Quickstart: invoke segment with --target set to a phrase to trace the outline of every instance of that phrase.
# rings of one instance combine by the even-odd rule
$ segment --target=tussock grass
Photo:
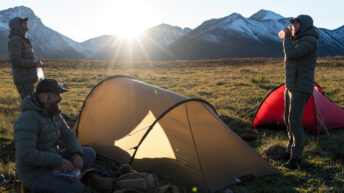
[[[273,88],[283,83],[284,75],[283,58],[239,58],[233,59],[155,62],[120,62],[69,60],[44,60],[44,70],[46,77],[55,78],[64,84],[70,91],[62,95],[63,99],[61,106],[61,110],[73,118],[77,117],[84,100],[94,86],[104,79],[114,75],[125,75],[150,84],[158,86],[188,97],[201,98],[210,102],[227,125],[260,154],[281,171],[279,175],[268,176],[232,185],[228,188],[233,192],[344,192],[344,134],[343,130],[330,132],[331,136],[323,135],[316,135],[306,132],[306,141],[304,157],[305,170],[292,172],[282,168],[283,160],[273,160],[263,155],[264,150],[274,145],[287,146],[287,135],[285,130],[262,128],[254,130],[250,128],[252,117],[260,103],[270,91]],[[20,113],[20,99],[12,80],[10,64],[5,60],[0,60],[0,77],[2,86],[0,90],[0,148],[6,146],[11,142],[13,134],[13,124],[16,118]],[[341,107],[344,108],[344,58],[339,56],[334,58],[319,58],[315,73],[315,79],[327,94],[330,99]],[[15,167],[13,157],[10,153],[1,158],[0,172],[6,174],[14,183],[0,189],[1,192],[18,192],[18,180],[14,175]]]

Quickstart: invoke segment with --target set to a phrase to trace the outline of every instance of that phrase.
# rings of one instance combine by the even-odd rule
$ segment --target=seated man
[[[86,187],[79,181],[68,180],[54,174],[51,170],[59,169],[63,172],[70,172],[76,169],[81,169],[91,164],[95,158],[95,151],[89,147],[81,147],[75,135],[67,125],[61,116],[59,108],[59,103],[62,99],[60,94],[67,91],[55,79],[44,79],[38,83],[35,92],[24,98],[21,107],[22,113],[15,122],[14,127],[15,158],[16,168],[16,172],[25,188],[29,189],[34,192],[52,192],[77,193],[86,191]],[[63,151],[59,150],[58,145],[62,142],[66,150]]]

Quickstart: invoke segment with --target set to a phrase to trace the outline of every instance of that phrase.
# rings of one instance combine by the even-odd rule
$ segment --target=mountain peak
[[[232,13],[232,14],[228,16],[223,18],[222,20],[221,18],[222,22],[229,23],[234,21],[240,19],[246,20],[246,18],[245,18],[240,14],[236,13]]]
[[[28,17],[29,19],[29,26],[31,22],[32,23],[42,23],[41,21],[35,14],[31,8],[24,6],[17,6],[15,7],[0,11],[0,22],[8,24],[9,21],[15,17],[19,17],[23,18]]]
[[[340,26],[342,27],[338,27],[337,29],[334,30],[344,30],[344,25]]]
[[[241,14],[237,13],[233,12],[235,13],[233,13],[226,17],[229,18],[236,18],[243,17]]]
[[[180,27],[176,26],[169,25],[169,24],[162,23],[152,28],[159,28],[169,30],[175,28],[182,29]]]
[[[277,14],[274,12],[267,10],[261,9],[250,17],[249,18],[249,19],[258,20],[276,20],[283,19],[284,17],[278,14]]]
[[[162,23],[158,25],[151,28],[149,29],[158,29],[173,30],[187,31],[191,31],[191,29],[187,27],[183,28],[182,28],[178,26],[173,26],[169,24]]]
[[[28,7],[24,6],[16,6],[16,7],[5,9],[7,10],[2,10],[0,13],[3,14],[13,14],[18,13],[16,14],[20,16],[18,17],[26,17],[35,16],[35,15],[32,9]]]
[[[185,33],[191,31],[191,29],[187,27],[183,28],[182,28],[178,26],[173,26],[168,24],[162,23],[162,24],[155,26],[146,30],[146,31],[150,32],[148,31],[162,31],[160,32],[164,31],[166,32],[170,31],[174,31],[176,33],[183,32]]]

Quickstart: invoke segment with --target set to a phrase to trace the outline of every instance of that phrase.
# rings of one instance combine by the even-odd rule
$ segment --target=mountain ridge
[[[200,25],[193,29],[187,28],[183,28],[163,23],[145,30],[139,41],[131,40],[124,40],[120,36],[112,35],[103,35],[89,39],[80,43],[44,25],[39,17],[35,15],[34,11],[24,5],[0,11],[0,39],[2,43],[0,45],[0,58],[8,58],[7,50],[8,34],[9,29],[8,24],[9,20],[16,16],[29,18],[29,29],[28,36],[31,41],[38,58],[77,59],[124,60],[167,60],[190,59],[206,59],[236,57],[283,57],[282,40],[278,38],[277,32],[290,24],[288,17],[284,17],[272,11],[261,9],[247,18],[238,13],[232,13],[225,17],[206,20]],[[319,46],[319,56],[329,56],[344,55],[344,25],[336,29],[330,30],[323,28],[317,28],[320,35]]]

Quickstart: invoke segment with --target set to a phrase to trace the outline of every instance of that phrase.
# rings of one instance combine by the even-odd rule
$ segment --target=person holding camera
[[[310,96],[313,92],[314,86],[314,75],[315,65],[318,54],[318,43],[319,35],[313,25],[313,19],[307,15],[300,15],[296,18],[290,19],[290,23],[294,25],[286,28],[282,31],[285,35],[283,43],[285,74],[285,83],[286,87],[285,94],[285,113],[284,118],[288,133],[289,140],[288,145],[288,150],[290,154],[289,161],[283,165],[287,168],[292,170],[301,168],[301,164],[304,147],[304,130],[302,122],[304,108]]]
[[[30,95],[34,90],[34,85],[38,78],[37,75],[37,68],[41,67],[43,66],[42,61],[36,59],[33,48],[30,41],[27,37],[28,27],[28,18],[23,19],[19,17],[14,17],[9,23],[10,30],[9,37],[8,47],[9,57],[10,62],[12,65],[12,71],[14,83],[22,99],[26,96]]]

